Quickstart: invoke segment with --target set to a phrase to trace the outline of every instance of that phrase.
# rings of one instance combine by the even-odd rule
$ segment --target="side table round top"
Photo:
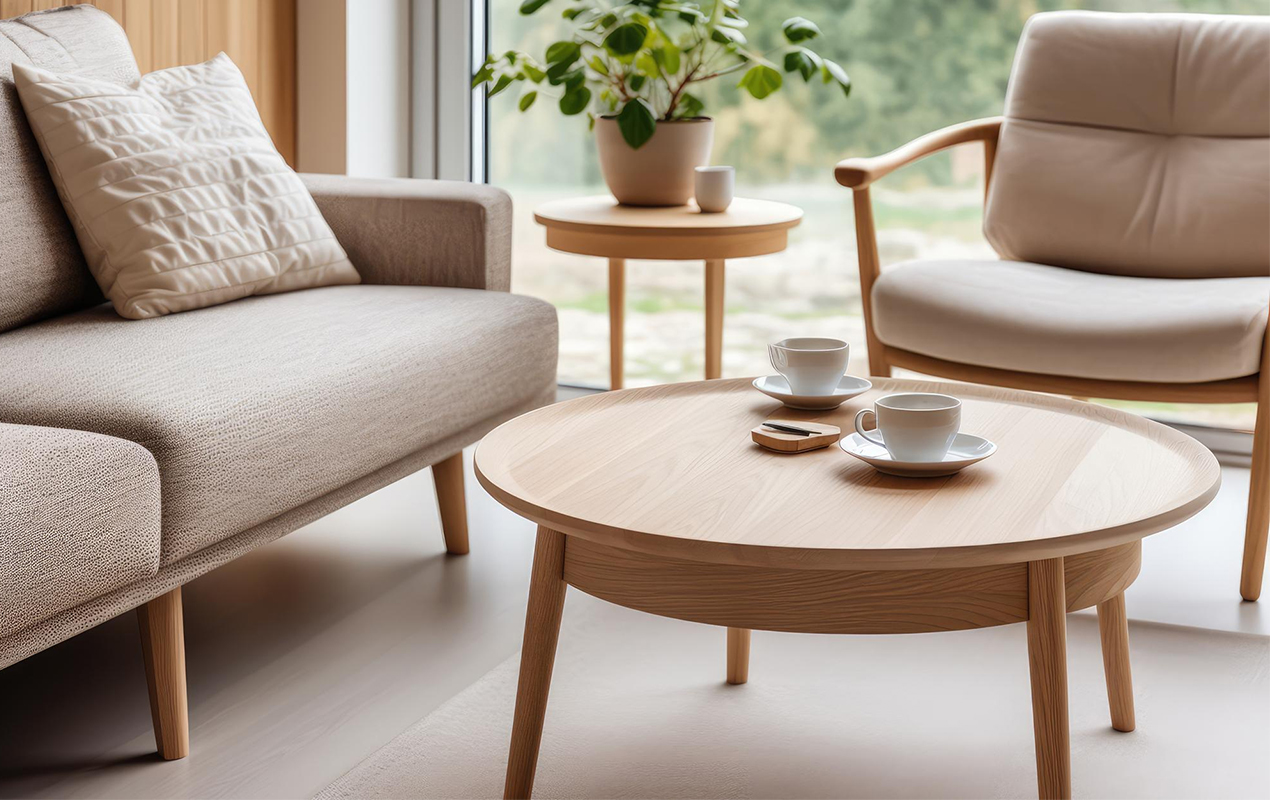
[[[1113,547],[1171,527],[1205,507],[1220,487],[1220,470],[1214,456],[1195,440],[1163,425],[1116,409],[1009,389],[929,381],[875,379],[874,389],[829,412],[789,411],[753,389],[748,379],[675,384],[600,394],[545,407],[505,423],[483,439],[474,458],[478,480],[496,499],[522,516],[562,533],[621,548],[693,561],[804,569],[908,569],[981,566],[1056,558]],[[963,431],[990,438],[999,448],[995,456],[947,478],[905,478],[883,475],[834,447],[801,454],[775,454],[752,443],[749,431],[768,417],[813,420],[853,430],[853,416],[880,396],[897,391],[939,391],[963,399]]]
[[[694,203],[672,207],[641,207],[620,205],[609,195],[549,202],[535,210],[535,220],[547,228],[548,246],[561,251],[614,258],[694,259],[723,259],[767,254],[782,251],[787,243],[787,231],[801,223],[803,211],[795,206],[777,202],[737,197],[725,212],[703,214]]]

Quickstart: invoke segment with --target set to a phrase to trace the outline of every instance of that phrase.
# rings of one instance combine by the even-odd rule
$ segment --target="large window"
[[[796,14],[814,19],[825,32],[816,49],[844,65],[854,83],[851,98],[794,80],[761,103],[742,94],[728,78],[716,81],[703,93],[716,130],[713,162],[738,167],[738,194],[787,201],[803,207],[807,216],[783,254],[728,262],[723,369],[726,377],[767,372],[765,343],[787,335],[825,335],[848,339],[853,345],[851,372],[867,373],[850,193],[833,182],[832,166],[845,156],[883,153],[922,133],[956,122],[1000,113],[1015,46],[1025,20],[1035,12],[1060,8],[1138,11],[1267,12],[1264,0],[764,0],[747,0],[743,5],[752,42],[763,50],[777,45],[781,21]],[[607,274],[603,260],[551,252],[532,216],[533,207],[549,199],[605,192],[585,117],[564,117],[547,101],[519,114],[516,94],[509,91],[488,101],[488,180],[511,191],[516,203],[513,290],[550,300],[560,310],[562,383],[608,385]],[[982,234],[983,150],[975,145],[957,148],[890,176],[873,190],[882,265],[913,258],[994,257]],[[629,386],[700,378],[704,372],[703,269],[698,262],[631,261],[627,268],[626,379]],[[490,52],[518,49],[540,54],[567,31],[559,13],[570,1],[556,0],[531,17],[517,14],[521,0],[489,0]],[[1175,406],[1136,404],[1159,416],[1184,416],[1188,421],[1251,429],[1251,406]]]

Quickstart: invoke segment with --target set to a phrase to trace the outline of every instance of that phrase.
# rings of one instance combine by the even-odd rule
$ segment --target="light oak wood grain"
[[[1188,436],[1127,412],[1064,399],[990,387],[880,378],[873,389],[830,412],[780,411],[781,417],[825,422],[852,431],[854,413],[882,395],[898,391],[946,391],[963,399],[963,429],[998,443],[996,455],[950,478],[918,479],[883,476],[834,447],[790,457],[769,453],[749,440],[748,431],[781,408],[742,379],[668,385],[591,396],[533,411],[496,429],[477,447],[476,470],[482,485],[505,506],[540,524],[599,543],[688,560],[801,569],[905,569],[1014,563],[1104,549],[1136,540],[1188,518],[1212,500],[1221,480],[1214,455]]]
[[[189,753],[189,729],[181,587],[179,587],[137,608],[137,613],[156,744],[162,759],[171,760],[185,758]]]
[[[841,184],[853,189],[867,188],[873,182],[895,170],[929,155],[960,144],[981,141],[995,142],[999,134],[1002,117],[991,117],[952,125],[920,137],[888,153],[874,157],[844,159],[835,166],[835,178]]]
[[[865,321],[866,341],[870,375],[890,377],[891,371],[884,348],[876,337],[872,324],[872,287],[881,271],[871,201],[868,188],[864,186],[853,191],[853,199],[856,227],[862,311]]]
[[[750,433],[754,442],[768,449],[781,452],[796,453],[827,447],[836,443],[840,440],[841,430],[837,426],[800,420],[770,419],[752,429]],[[764,427],[769,422],[798,426],[817,432],[810,435],[804,435],[785,433]]]
[[[507,800],[531,797],[567,585],[562,578],[565,549],[565,536],[555,531],[540,527],[537,536],[529,596],[504,794]]]
[[[1064,579],[1063,558],[1053,558],[1029,563],[1027,567],[1028,593],[1028,615],[1027,630],[1039,799],[1044,800],[1071,798],[1070,740],[1069,736]]]
[[[625,259],[610,258],[608,268],[608,291],[610,354],[610,388],[616,390],[624,387],[624,336],[625,282],[626,264]]]
[[[463,555],[469,552],[469,542],[464,484],[463,455],[462,451],[431,466],[444,538],[447,552],[453,555]]]
[[[1249,503],[1241,573],[1241,594],[1245,600],[1255,601],[1260,597],[1267,551],[1267,534],[1270,527],[1270,327],[1265,336],[1258,386],[1256,419],[1253,448]]]
[[[1129,651],[1128,628],[1124,592],[1098,604],[1097,610],[1104,667],[1112,726],[1116,731],[1131,732],[1136,728]]]
[[[733,685],[741,685],[748,682],[751,641],[751,631],[747,629],[727,628],[727,646],[726,679],[727,683]]]
[[[705,378],[716,379],[722,377],[723,328],[725,305],[725,260],[706,260],[705,265]]]
[[[1065,589],[1067,611],[1071,612],[1090,607],[1123,593],[1136,579],[1140,571],[1142,543],[1137,540],[1104,550],[1070,555],[1064,559],[1066,580]]]
[[[0,0],[0,18],[9,18],[33,11],[86,2],[110,14],[125,30],[141,73],[205,61],[223,50],[235,61],[246,79],[266,127],[280,153],[294,167],[295,147],[295,20],[297,0],[73,0]]]

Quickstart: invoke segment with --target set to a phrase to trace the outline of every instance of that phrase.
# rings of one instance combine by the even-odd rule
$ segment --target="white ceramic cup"
[[[695,198],[701,211],[709,213],[723,212],[728,208],[734,198],[735,169],[730,166],[697,166],[695,170]]]
[[[773,367],[787,380],[792,394],[809,397],[824,397],[832,395],[839,384],[846,370],[849,357],[849,346],[847,342],[837,339],[816,337],[797,337],[784,339],[769,346],[769,358]]]
[[[866,440],[885,447],[896,461],[928,463],[942,461],[959,430],[961,417],[961,401],[951,396],[932,393],[904,393],[888,395],[877,400],[874,408],[864,408],[855,417],[855,430]],[[876,430],[882,434],[880,439],[863,428],[863,421],[868,414],[876,417]]]

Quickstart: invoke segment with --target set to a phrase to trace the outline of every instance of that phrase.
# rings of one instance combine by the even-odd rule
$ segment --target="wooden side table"
[[[789,229],[799,225],[803,215],[800,208],[777,202],[739,198],[723,213],[701,213],[694,204],[676,207],[646,207],[621,206],[609,195],[549,202],[535,211],[535,220],[547,229],[546,245],[561,252],[609,258],[610,368],[612,389],[623,387],[623,347],[625,271],[626,259],[705,260],[706,379],[721,378],[724,301],[724,271],[726,259],[772,254],[786,249]]]

